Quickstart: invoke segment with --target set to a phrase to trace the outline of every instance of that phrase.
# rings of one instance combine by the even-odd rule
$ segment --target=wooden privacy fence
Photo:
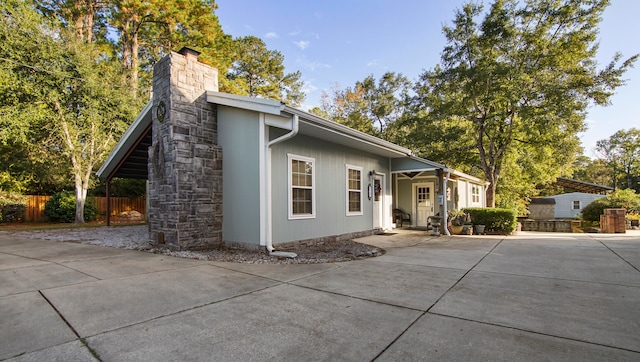
[[[146,214],[146,198],[142,197],[135,198],[121,197],[110,197],[111,215],[117,215],[122,212],[131,211],[137,211],[143,214]],[[50,196],[28,196],[28,198],[25,215],[25,220],[32,222],[45,221],[48,219],[44,214],[45,203],[52,197]],[[107,197],[87,197],[87,200],[93,200],[97,207],[99,216],[106,214]]]

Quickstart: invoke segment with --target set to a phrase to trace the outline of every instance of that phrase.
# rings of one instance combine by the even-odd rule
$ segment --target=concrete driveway
[[[202,360],[345,360],[357,361],[440,360],[640,360],[640,233],[611,235],[526,233],[508,237],[430,237],[415,231],[401,231],[394,235],[365,237],[361,241],[383,247],[388,251],[383,257],[343,263],[312,265],[251,265],[190,260],[126,250],[73,243],[0,238],[0,360],[21,361],[79,361]]]

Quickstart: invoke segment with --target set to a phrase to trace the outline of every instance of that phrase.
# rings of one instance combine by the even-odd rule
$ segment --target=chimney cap
[[[186,57],[193,56],[196,58],[202,53],[194,49],[184,46],[177,52],[180,54]]]

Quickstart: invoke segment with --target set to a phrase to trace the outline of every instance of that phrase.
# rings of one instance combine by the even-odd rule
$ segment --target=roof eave
[[[123,135],[109,156],[96,173],[99,178],[107,178],[113,173],[114,169],[132,146],[132,143],[136,141],[144,130],[148,127],[151,122],[151,117],[147,117],[152,107],[152,101],[149,101],[144,107],[132,124]]]
[[[319,127],[343,135],[358,141],[384,149],[397,155],[397,157],[404,157],[411,156],[412,152],[411,150],[382,139],[348,127],[336,122],[330,121],[315,115],[286,105],[283,111],[289,114],[299,115],[300,121],[316,127]]]

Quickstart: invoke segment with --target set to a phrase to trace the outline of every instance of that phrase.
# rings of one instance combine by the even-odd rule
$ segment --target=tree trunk
[[[138,52],[139,50],[138,33],[137,31],[132,35],[131,42],[131,77],[130,81],[132,96],[136,99],[138,88],[138,76],[139,56]]]
[[[495,181],[490,181],[490,183],[487,187],[486,192],[486,207],[493,208],[495,207],[495,202],[496,188],[497,186]]]
[[[85,224],[84,217],[84,209],[87,193],[88,188],[87,183],[83,182],[82,178],[78,175],[76,175],[75,180],[76,207],[75,214],[75,219],[74,224]]]

